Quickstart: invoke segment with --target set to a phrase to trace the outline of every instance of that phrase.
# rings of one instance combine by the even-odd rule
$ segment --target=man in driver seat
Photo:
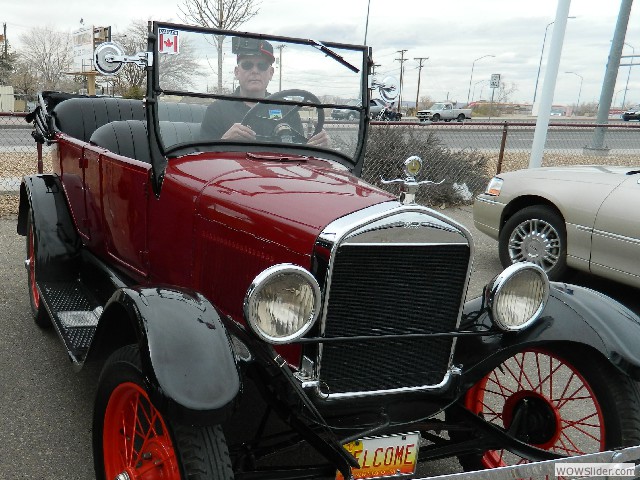
[[[268,41],[248,38],[234,37],[232,41],[232,51],[237,54],[237,64],[234,70],[235,76],[239,84],[233,95],[254,98],[264,98],[268,96],[267,87],[274,74],[274,69],[272,65],[275,60],[273,52],[273,47]],[[212,139],[250,141],[256,140],[256,135],[267,135],[272,132],[255,131],[249,126],[243,125],[242,121],[249,110],[257,103],[228,100],[217,100],[208,107],[202,123],[202,139]],[[323,130],[307,140],[307,145],[318,146],[326,146],[329,142],[329,138],[326,132]],[[268,105],[267,109],[269,117],[275,119],[283,116],[292,107],[276,105]],[[302,134],[304,130],[299,116],[296,112],[287,119],[290,128]]]

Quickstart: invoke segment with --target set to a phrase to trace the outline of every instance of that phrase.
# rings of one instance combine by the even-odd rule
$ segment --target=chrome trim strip
[[[485,203],[492,205],[501,205],[505,206],[502,203],[485,197],[479,196],[477,196],[476,199],[477,201]]]
[[[623,463],[636,463],[640,458],[640,445],[616,450],[610,450],[594,453],[561,458],[562,459],[526,463],[484,470],[471,471],[425,477],[413,477],[417,480],[511,480],[517,478],[558,478],[555,474],[555,465],[579,463],[579,464],[594,463],[604,464]],[[609,478],[600,476],[589,476],[587,477],[579,477],[583,480]],[[634,479],[640,472],[640,467],[636,465]]]
[[[383,246],[387,245],[400,246],[427,246],[460,245],[468,245],[463,242],[436,242],[414,243],[405,243],[401,242],[395,243],[390,243],[378,242],[380,243],[372,242],[366,243],[352,243],[348,245],[352,247],[371,246]]]
[[[601,237],[613,239],[629,243],[636,244],[640,244],[640,239],[626,236],[606,231],[604,231],[581,225],[575,225],[576,230],[583,231],[590,233],[593,235],[597,235]]]
[[[454,374],[459,373],[459,369],[450,366],[442,381],[440,383],[433,385],[425,385],[413,387],[405,387],[394,389],[374,390],[370,391],[327,394],[327,393],[321,391],[321,385],[318,385],[316,389],[316,394],[320,395],[324,399],[337,399],[363,397],[387,394],[408,393],[412,392],[437,390],[445,388],[452,380]]]
[[[460,325],[464,303],[468,289],[475,253],[474,243],[470,232],[466,227],[454,220],[430,208],[415,204],[405,205],[397,201],[389,201],[363,209],[336,220],[327,226],[320,234],[316,242],[316,247],[330,248],[330,256],[323,293],[324,297],[319,320],[320,324],[320,334],[323,335],[325,331],[327,310],[331,289],[331,282],[336,252],[339,246],[353,233],[363,228],[367,225],[397,215],[407,213],[418,213],[430,216],[436,220],[442,222],[448,231],[462,234],[466,240],[470,250],[470,254],[465,282],[456,321],[456,329]],[[361,397],[400,392],[436,390],[446,385],[450,380],[452,370],[458,370],[452,366],[457,339],[454,337],[448,361],[448,370],[441,382],[435,385],[426,385],[414,387],[405,387],[398,389],[371,391],[359,391],[335,394],[328,394],[321,391],[320,387],[315,391],[318,396],[324,398],[346,398]],[[320,381],[320,375],[323,345],[319,344],[317,358],[315,364],[314,380]],[[433,245],[428,242],[421,245]]]
[[[621,241],[634,244],[640,244],[640,239],[617,234],[600,230],[593,229],[591,234],[601,236],[599,237],[609,238]]]

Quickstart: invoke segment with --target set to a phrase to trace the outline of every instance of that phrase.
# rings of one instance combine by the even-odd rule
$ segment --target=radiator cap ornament
[[[386,180],[381,177],[381,182],[384,184],[400,184],[400,190],[399,201],[403,204],[415,204],[415,195],[418,189],[422,185],[429,184],[438,185],[443,183],[444,179],[439,182],[435,182],[427,180],[421,181],[417,181],[415,177],[422,171],[423,162],[421,158],[415,155],[408,158],[404,161],[404,170],[405,178],[401,179]]]

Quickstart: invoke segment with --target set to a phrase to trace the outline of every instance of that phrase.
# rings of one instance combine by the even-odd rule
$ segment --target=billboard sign
[[[111,27],[95,27],[91,26],[77,30],[72,33],[72,42],[73,56],[72,73],[79,74],[89,72],[96,72],[93,63],[93,53],[95,48],[98,44],[106,41],[110,41],[111,33]]]

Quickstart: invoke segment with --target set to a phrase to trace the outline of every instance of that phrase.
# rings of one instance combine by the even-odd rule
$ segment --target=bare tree
[[[233,30],[258,14],[258,3],[254,0],[184,0],[183,5],[178,6],[181,19],[187,23],[194,24],[204,27]],[[225,35],[215,35],[213,40],[218,52],[218,87],[217,91],[222,93],[222,64],[223,58],[222,51],[223,43],[225,39]]]
[[[186,39],[181,44],[180,55],[165,55],[161,57],[160,82],[164,89],[177,89],[194,86],[194,77],[202,74],[200,65],[196,61],[192,47]],[[133,64],[126,64],[113,79],[114,88],[118,93],[127,95],[127,93],[136,92],[136,96],[143,94],[146,83],[146,71]],[[123,34],[113,36],[114,40],[121,44],[128,54],[147,50],[148,29],[147,22],[139,20],[132,22]]]
[[[70,47],[70,33],[57,31],[49,26],[31,28],[28,32],[20,36],[22,47],[20,51],[21,61],[30,64],[35,71],[39,89],[59,89],[66,79],[65,75],[70,71],[72,62],[72,53]]]
[[[31,63],[18,59],[15,65],[15,67],[10,77],[11,86],[13,84],[16,93],[27,95],[33,95],[37,93],[38,86],[37,73],[34,67]]]
[[[431,96],[427,95],[425,96],[421,96],[417,105],[416,110],[424,109],[428,108],[435,103],[435,102]]]
[[[500,82],[500,86],[495,93],[494,101],[498,103],[507,103],[510,101],[511,97],[514,93],[518,91],[518,88],[516,84],[512,82],[509,86],[504,82]]]

